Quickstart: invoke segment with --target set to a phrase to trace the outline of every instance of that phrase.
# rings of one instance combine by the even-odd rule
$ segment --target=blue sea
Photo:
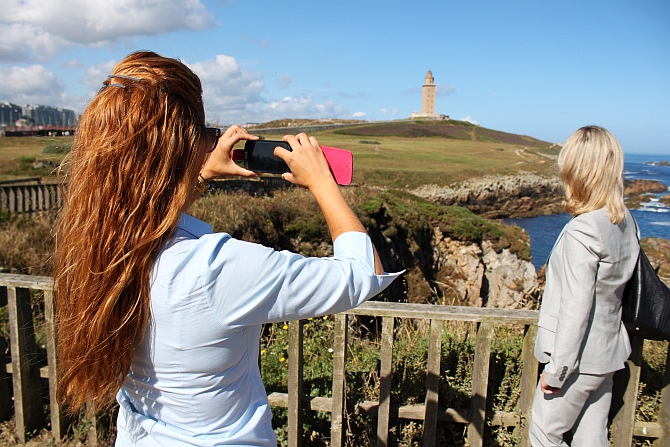
[[[669,188],[667,192],[656,194],[650,194],[647,201],[640,208],[630,210],[638,223],[642,237],[654,237],[670,239],[670,209],[658,200],[662,195],[670,194],[670,166],[654,166],[645,164],[649,162],[670,161],[670,155],[625,154],[624,177],[629,180],[638,179],[657,180]],[[530,218],[506,219],[505,223],[517,225],[525,229],[529,234],[531,241],[532,262],[538,270],[545,262],[558,235],[565,224],[570,220],[571,216],[567,214],[540,216]]]

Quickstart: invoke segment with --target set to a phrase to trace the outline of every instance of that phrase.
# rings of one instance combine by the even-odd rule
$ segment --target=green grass
[[[387,123],[365,124],[343,129],[318,132],[313,134],[321,144],[350,150],[354,155],[354,183],[361,185],[383,186],[398,188],[412,188],[427,184],[445,185],[484,175],[509,175],[520,171],[553,174],[553,162],[537,153],[557,155],[558,148],[534,138],[497,131],[458,121],[392,121]],[[0,180],[34,176],[48,176],[52,169],[33,170],[31,166],[20,161],[20,156],[60,161],[64,155],[57,153],[43,153],[67,149],[74,137],[0,137]],[[281,139],[283,135],[263,135],[267,139]],[[235,148],[242,149],[244,144],[240,142]],[[518,156],[517,151],[525,148],[525,152]]]
[[[344,148],[352,151],[354,158],[354,183],[362,185],[383,186],[398,188],[412,188],[426,184],[445,185],[484,175],[510,175],[521,171],[549,175],[554,174],[554,163],[537,153],[557,155],[559,147],[533,138],[487,129],[467,123],[450,121],[440,122],[405,121],[363,125],[341,129],[312,133],[322,145]],[[267,139],[281,139],[284,135],[263,135]],[[517,150],[525,150],[520,156]],[[243,144],[237,146],[240,150]]]
[[[32,162],[38,159],[50,160],[55,162],[59,162],[63,159],[63,154],[57,153],[44,153],[45,148],[58,146],[61,147],[71,145],[74,137],[4,137],[0,138],[0,180],[11,180],[19,178],[32,177],[47,177],[52,175],[53,168],[48,167],[37,169],[32,169]]]

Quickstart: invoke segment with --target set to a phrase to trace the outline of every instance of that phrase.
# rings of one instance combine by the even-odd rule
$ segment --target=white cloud
[[[83,68],[84,66],[83,62],[82,62],[77,59],[72,59],[60,65],[62,66],[60,67],[64,69],[75,68]]]
[[[0,12],[0,61],[11,62],[27,61],[34,58],[41,61],[45,61],[58,51],[58,49],[66,43],[65,39],[50,34],[40,27],[31,24],[19,23],[3,23],[1,18],[2,12]]]
[[[284,118],[328,118],[346,116],[348,111],[334,102],[328,101],[318,103],[308,96],[297,98],[287,96],[280,100],[268,100],[263,95],[265,88],[263,73],[248,70],[239,65],[235,58],[227,55],[220,54],[213,60],[209,60],[187,64],[200,78],[202,82],[205,107],[208,121],[223,124],[228,124],[244,122],[260,122]],[[277,80],[278,84],[291,82],[290,75],[279,75]]]
[[[275,119],[291,117],[300,118],[331,118],[346,115],[347,111],[345,108],[332,101],[327,101],[323,103],[316,103],[308,96],[298,98],[286,97],[279,101],[273,102],[263,111],[267,119]]]
[[[21,105],[26,104],[38,104],[58,106],[62,106],[68,98],[65,89],[65,84],[52,73],[40,64],[27,67],[0,67],[0,79],[4,80],[0,84],[0,97],[7,101]]]
[[[469,115],[464,118],[461,118],[460,121],[464,121],[469,122],[476,125],[478,125],[480,124]]]
[[[106,44],[126,38],[155,35],[185,29],[195,30],[208,28],[216,24],[212,15],[199,0],[121,0],[110,2],[102,0],[4,0],[0,13],[0,60],[9,61],[29,60],[34,57],[39,60],[48,60],[63,47],[73,45],[95,45]]]
[[[361,118],[367,115],[365,114],[367,113],[360,111],[356,111],[352,116],[355,118]]]
[[[456,91],[454,86],[446,84],[437,84],[436,87],[436,96],[448,96],[454,94],[455,94]]]
[[[220,54],[213,60],[187,64],[200,78],[203,85],[203,93],[208,119],[225,123],[229,123],[245,121],[252,115],[260,110],[263,101],[261,95],[264,89],[263,74],[259,72],[255,72],[242,68],[233,57]]]
[[[117,63],[114,59],[109,61],[99,63],[91,67],[87,68],[84,79],[82,79],[81,83],[89,87],[94,91],[99,90],[102,86],[103,81],[111,74],[113,69]]]
[[[291,85],[292,81],[292,79],[291,75],[285,74],[280,74],[277,78],[277,84],[280,89],[284,89]]]
[[[380,108],[379,111],[384,114],[388,114],[395,115],[399,113],[399,109],[395,108],[391,110],[384,108]]]

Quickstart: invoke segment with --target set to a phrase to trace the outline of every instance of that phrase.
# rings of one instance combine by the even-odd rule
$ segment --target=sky
[[[603,125],[619,139],[625,152],[670,155],[670,3],[666,0],[606,1],[538,0],[440,1],[426,0],[421,2],[364,0],[350,1],[166,0],[0,0],[0,102],[48,105],[69,108],[81,113],[116,64],[134,50],[149,50],[182,60],[202,78],[207,120],[225,125],[288,118],[351,118],[374,121],[406,118],[421,108],[421,86],[429,68],[437,85],[436,112],[498,130],[526,135],[552,142],[562,143],[579,127],[591,124]]]

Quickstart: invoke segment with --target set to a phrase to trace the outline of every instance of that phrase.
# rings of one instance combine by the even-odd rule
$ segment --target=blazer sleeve
[[[598,266],[600,259],[601,244],[596,224],[585,216],[579,216],[571,221],[566,230],[562,247],[564,263],[556,268],[561,268],[561,299],[553,351],[550,361],[544,371],[544,378],[547,384],[553,387],[560,388],[579,365],[579,359],[593,316]]]

